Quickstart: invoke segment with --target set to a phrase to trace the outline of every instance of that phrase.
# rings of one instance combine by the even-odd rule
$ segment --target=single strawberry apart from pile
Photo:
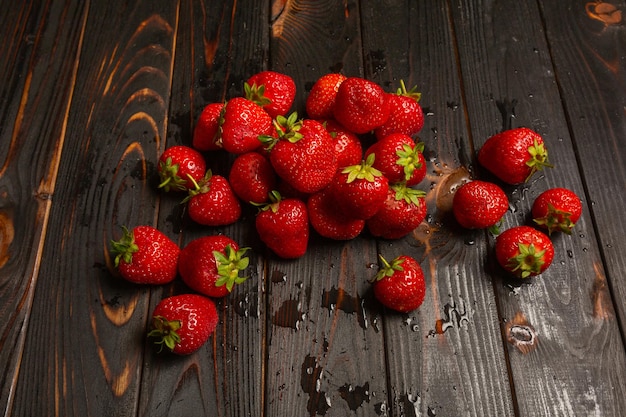
[[[245,281],[248,277],[239,275],[249,266],[249,259],[244,255],[249,248],[242,248],[232,239],[224,235],[210,235],[197,238],[188,243],[181,251],[179,261],[179,274],[185,284],[193,290],[208,297],[219,298],[227,296],[233,290],[234,286]]]
[[[208,298],[197,294],[184,294],[168,297],[160,301],[154,310],[152,316],[151,328],[148,334],[161,349],[165,348],[172,353],[179,355],[189,355],[200,349],[207,341],[216,329],[219,317],[214,302]]]
[[[180,251],[179,246],[163,233],[154,227],[146,225],[141,225],[129,230],[123,226],[123,235],[119,240],[110,242],[111,252],[114,257],[114,265],[119,274],[128,281],[139,284],[150,284],[157,285],[170,283],[176,278]]]
[[[534,223],[539,227],[547,231],[549,235],[554,232],[562,232],[567,234],[571,234],[573,228],[578,221],[582,213],[582,204],[578,195],[571,190],[561,187],[555,187],[547,190],[541,193],[534,201],[531,211]]]
[[[402,255],[389,262],[380,254],[381,266],[373,282],[373,289],[375,298],[386,307],[399,312],[406,313],[410,312],[420,307],[424,300],[426,291],[424,275],[422,268],[414,258],[406,255]]]
[[[496,237],[495,251],[497,262],[505,269],[504,270],[520,278],[529,278],[543,273],[551,264],[554,257],[554,247],[549,237],[542,232],[532,227],[523,225],[513,227],[506,230]]]
[[[488,229],[495,234],[499,233],[498,226],[509,207],[509,202],[506,193],[496,184],[490,182],[474,180],[461,185],[456,191],[453,198],[452,208],[453,214],[460,226],[469,229]]]
[[[525,127],[521,127],[504,131],[488,138],[478,153],[478,162],[503,182],[514,185],[523,183],[529,180],[532,175],[546,167],[553,167],[548,159],[548,151],[541,136],[537,132]]]

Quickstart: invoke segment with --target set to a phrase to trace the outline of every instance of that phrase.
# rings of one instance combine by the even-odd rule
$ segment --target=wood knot
[[[612,25],[617,25],[621,23],[622,19],[622,14],[621,10],[614,5],[610,3],[599,1],[585,3],[585,8],[588,16],[593,19],[598,20],[602,22],[607,26]]]

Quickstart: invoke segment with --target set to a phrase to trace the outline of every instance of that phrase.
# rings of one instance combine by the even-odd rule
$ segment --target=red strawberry
[[[289,76],[285,74],[273,71],[262,71],[250,77],[247,81],[244,86],[246,98],[250,99],[258,104],[273,118],[279,115],[285,115],[290,109],[294,101],[296,93],[296,88],[294,80]]]
[[[324,237],[336,240],[346,240],[353,239],[361,233],[365,224],[364,220],[352,218],[341,210],[337,210],[335,201],[328,189],[326,189],[310,196],[307,201],[307,206],[310,223],[314,230],[320,235]]]
[[[528,226],[517,226],[506,230],[499,235],[496,239],[495,252],[498,263],[507,271],[522,279],[541,274],[550,266],[554,256],[554,247],[549,237],[538,230]]]
[[[386,239],[399,239],[407,235],[420,225],[427,215],[427,208],[425,198],[425,192],[407,187],[403,184],[399,183],[390,186],[388,191],[386,200],[380,210],[372,217],[367,220],[367,225],[368,229],[372,235]]]
[[[494,234],[498,233],[497,226],[508,209],[509,205],[508,199],[505,193],[500,187],[493,183],[475,180],[463,184],[456,191],[453,198],[452,207],[453,214],[459,224],[463,227],[469,229],[477,229],[490,228]]]
[[[188,355],[200,349],[206,342],[217,327],[219,316],[215,305],[212,300],[197,294],[185,294],[167,297],[160,302],[153,311],[151,329],[147,336],[157,339],[155,343],[178,355]]]
[[[330,134],[333,139],[335,147],[335,152],[337,156],[337,164],[339,168],[359,164],[363,157],[363,151],[361,142],[358,136],[344,128],[335,121],[330,119],[323,122],[323,125]]]
[[[206,163],[203,156],[196,150],[190,147],[182,145],[177,145],[169,148],[164,151],[159,158],[157,169],[160,179],[159,187],[166,191],[186,191],[194,186],[190,178],[198,182],[205,174],[206,170]]]
[[[374,131],[376,138],[380,140],[392,133],[402,133],[412,137],[420,132],[424,124],[424,116],[422,108],[419,103],[421,97],[420,93],[415,91],[415,87],[408,91],[403,81],[400,81],[401,86],[395,94],[389,93],[388,100],[390,109],[390,113],[389,117],[385,123]]]
[[[219,140],[219,129],[221,113],[225,103],[209,103],[202,111],[195,126],[193,133],[192,147],[200,151],[210,151],[222,149]]]
[[[309,231],[308,214],[306,206],[301,200],[290,198],[283,199],[278,192],[271,192],[271,202],[262,208],[257,215],[255,222],[256,229],[262,242],[279,257],[287,259],[293,259],[301,257],[306,253],[309,237]]]
[[[389,185],[386,177],[378,170],[372,167],[376,155],[372,154],[359,165],[350,166],[339,170],[330,186],[331,191],[337,202],[338,208],[347,214],[354,218],[365,220],[374,216],[384,203],[386,199]]]
[[[241,206],[231,187],[226,178],[219,175],[215,175],[209,170],[205,176],[200,182],[195,184],[195,188],[189,191],[189,196],[183,201],[187,203],[188,214],[190,218],[197,223],[208,226],[221,226],[231,224],[237,221],[241,215]]]
[[[420,307],[424,300],[426,291],[425,281],[423,271],[418,262],[410,256],[402,255],[396,258],[390,263],[379,255],[382,265],[377,275],[373,284],[373,289],[375,298],[386,307],[399,312],[406,313],[410,312]]]
[[[363,134],[373,130],[381,126],[387,121],[390,111],[388,100],[388,94],[377,84],[371,81],[358,77],[349,77],[341,83],[337,92],[333,115],[336,120],[343,126],[349,130],[357,134]]]
[[[276,175],[270,162],[265,155],[257,152],[249,152],[236,157],[231,166],[228,179],[231,186],[235,194],[242,200],[249,203],[260,204],[267,202],[269,199],[269,193],[276,188],[277,180]]]
[[[273,129],[272,117],[262,108],[254,102],[242,97],[236,97],[229,100],[224,107],[220,123],[220,134],[221,146],[228,152],[235,154],[240,154],[252,151],[257,149],[262,145],[258,138],[262,135],[270,135]]]
[[[502,181],[509,184],[519,184],[525,182],[536,172],[546,167],[553,167],[548,161],[548,152],[540,135],[528,128],[523,127],[503,131],[489,138],[478,152],[478,161],[488,170]]]
[[[293,113],[288,119],[280,116],[276,119],[279,126],[279,140],[275,140],[270,152],[270,160],[277,175],[297,190],[304,193],[314,193],[326,187],[331,181],[337,169],[337,162],[333,140],[322,124],[312,119],[297,120],[297,114]]]
[[[115,257],[114,264],[116,269],[123,278],[131,282],[141,284],[165,284],[171,282],[176,277],[180,250],[179,246],[163,233],[151,226],[138,226],[130,231],[123,226],[123,237],[118,241],[111,241],[111,252]]]
[[[336,96],[340,85],[347,77],[338,73],[330,73],[322,76],[314,83],[306,99],[306,111],[309,118],[316,119],[328,119],[333,117],[334,108]]]
[[[555,231],[561,231],[570,235],[572,229],[580,217],[582,210],[582,204],[577,194],[568,189],[559,187],[546,190],[537,197],[534,202],[531,211],[534,222],[550,234]]]
[[[229,294],[235,285],[243,282],[248,278],[239,276],[239,273],[248,267],[249,259],[244,256],[248,248],[240,248],[235,241],[224,235],[209,235],[194,239],[181,250],[179,262],[179,273],[184,283],[195,291],[207,296],[216,298],[223,297]]]
[[[426,177],[426,166],[425,159],[423,155],[424,145],[422,142],[416,144],[411,137],[401,133],[393,133],[376,142],[366,150],[365,155],[377,154],[373,166],[382,172],[386,176],[390,183],[395,183],[404,182],[409,186],[418,184]]]

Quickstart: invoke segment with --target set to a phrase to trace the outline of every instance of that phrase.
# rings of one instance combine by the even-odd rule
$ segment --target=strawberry
[[[124,226],[122,239],[115,241],[111,241],[111,252],[115,257],[114,264],[116,269],[123,278],[131,282],[141,284],[165,284],[173,281],[176,276],[180,251],[179,246],[163,233],[152,226],[143,225],[135,227],[130,231]]]
[[[402,313],[408,313],[420,307],[424,300],[426,291],[425,280],[422,268],[416,260],[410,256],[404,255],[399,256],[390,263],[381,255],[379,255],[382,265],[373,282],[373,290],[375,298],[386,307]]]
[[[407,235],[420,225],[427,215],[427,208],[425,199],[426,193],[423,191],[410,188],[401,183],[390,186],[384,203],[374,216],[368,219],[366,223],[369,231],[372,235],[386,239],[398,239]]]
[[[424,116],[422,108],[419,103],[421,97],[420,93],[415,91],[416,87],[407,91],[406,87],[402,79],[399,84],[401,84],[396,93],[388,93],[388,101],[390,109],[390,114],[386,122],[381,126],[375,129],[374,133],[377,139],[381,139],[393,133],[402,133],[408,136],[412,137],[418,134],[424,126]]]
[[[232,189],[237,196],[242,200],[249,203],[260,204],[267,202],[269,199],[269,193],[276,188],[277,180],[276,175],[270,162],[265,155],[258,152],[249,152],[236,157],[231,166],[228,179]]]
[[[339,168],[359,164],[363,157],[363,151],[361,142],[358,136],[344,128],[335,121],[331,119],[322,122],[327,131],[328,131],[333,139],[335,150],[337,157],[337,164]]]
[[[312,119],[297,120],[297,114],[293,113],[287,118],[280,116],[276,119],[277,129],[279,140],[273,140],[273,146],[270,144],[270,161],[277,175],[297,190],[304,193],[313,193],[326,187],[331,181],[337,169],[337,160],[333,140],[322,124]]]
[[[234,97],[225,104],[220,121],[220,136],[221,146],[228,152],[235,154],[241,154],[258,149],[262,145],[258,138],[261,135],[270,135],[273,129],[272,117],[260,106],[254,102],[243,97]]]
[[[197,150],[202,151],[212,151],[221,149],[221,145],[219,141],[219,129],[221,113],[225,103],[218,102],[220,103],[211,103],[204,107],[194,128],[192,142],[192,147]]]
[[[244,85],[245,97],[259,104],[273,119],[279,115],[285,115],[290,109],[294,101],[296,93],[296,88],[294,80],[289,76],[285,74],[273,71],[262,71],[251,76]]]
[[[157,168],[160,179],[159,187],[166,191],[186,191],[193,186],[193,180],[198,181],[205,175],[206,169],[206,163],[203,156],[196,150],[190,147],[182,145],[177,145],[167,149],[160,155]]]
[[[189,195],[183,202],[187,203],[187,210],[190,218],[197,223],[208,226],[221,226],[231,224],[237,221],[241,215],[241,206],[231,187],[226,178],[219,175],[215,175],[209,170],[201,181],[195,184],[194,188],[189,191]]]
[[[324,237],[336,240],[347,240],[352,239],[359,235],[364,228],[365,222],[364,220],[352,218],[341,210],[337,210],[335,200],[327,188],[310,196],[307,201],[307,207],[310,223],[314,230],[320,235]]]
[[[452,203],[452,211],[455,218],[462,227],[469,229],[490,229],[494,234],[498,234],[497,226],[508,209],[509,205],[508,199],[504,191],[497,185],[493,183],[479,180],[474,180],[463,184],[457,189],[454,195]]]
[[[210,297],[218,298],[226,296],[231,292],[235,285],[243,282],[248,278],[239,276],[239,273],[248,267],[249,259],[244,256],[248,248],[240,248],[234,240],[224,235],[209,235],[197,238],[188,243],[181,251],[179,262],[179,273],[184,283],[193,290]]]
[[[338,73],[330,73],[322,76],[314,83],[306,99],[305,107],[308,117],[314,119],[328,119],[333,117],[336,96],[340,85],[347,77]]]
[[[582,210],[582,204],[578,195],[569,189],[558,187],[546,190],[542,193],[534,200],[531,211],[534,222],[550,234],[555,231],[559,231],[570,234],[572,229],[580,217]]]
[[[425,159],[423,155],[424,145],[422,142],[417,143],[408,135],[401,133],[393,133],[376,142],[367,149],[365,155],[375,154],[376,156],[373,167],[381,171],[386,176],[390,183],[395,183],[404,182],[409,186],[418,184],[426,177],[426,166]]]
[[[174,354],[187,355],[196,351],[203,346],[217,327],[219,316],[214,302],[208,298],[197,294],[183,294],[168,297],[160,301],[153,311],[151,327],[148,336],[156,339],[155,344],[165,347]]]
[[[478,160],[480,164],[502,181],[514,185],[528,181],[534,173],[541,170],[545,167],[552,167],[548,160],[548,152],[540,135],[529,128],[522,127],[503,131],[489,138],[478,152]]]
[[[287,198],[283,199],[278,192],[273,191],[270,196],[270,203],[261,207],[259,212],[256,217],[255,222],[256,229],[262,242],[279,257],[287,259],[293,259],[301,257],[306,253],[309,237],[309,230],[308,213],[305,203],[298,199],[292,198]]]
[[[349,77],[341,83],[337,92],[333,114],[335,119],[343,126],[349,130],[357,134],[363,134],[371,131],[381,126],[387,121],[390,111],[388,100],[388,95],[378,84],[360,77]]]
[[[520,278],[526,278],[540,274],[546,270],[550,265],[554,256],[554,247],[549,237],[541,231],[528,226],[516,226],[504,231],[496,238],[495,251],[497,261],[505,270]]]
[[[354,218],[365,220],[373,216],[382,206],[386,200],[389,185],[387,178],[378,170],[372,167],[375,159],[375,155],[371,154],[360,164],[347,167],[339,170],[330,185],[330,189],[337,202],[338,207],[345,213]]]

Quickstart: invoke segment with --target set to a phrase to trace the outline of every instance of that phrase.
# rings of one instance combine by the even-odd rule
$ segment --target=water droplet
[[[569,258],[573,258],[574,254],[573,256],[573,251],[569,249],[567,251],[567,255]]]

